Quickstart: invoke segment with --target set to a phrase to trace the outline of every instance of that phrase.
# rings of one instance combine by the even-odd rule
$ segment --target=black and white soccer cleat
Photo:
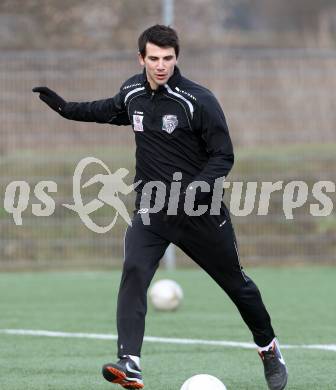
[[[270,390],[281,390],[285,389],[287,383],[288,375],[286,365],[281,353],[279,346],[275,338],[270,348],[266,351],[260,351],[258,352],[262,360],[264,367],[264,372],[267,383]]]
[[[134,361],[128,357],[123,357],[116,363],[108,363],[104,365],[102,369],[102,373],[105,379],[110,382],[121,385],[124,389],[140,389],[144,388],[141,371]]]

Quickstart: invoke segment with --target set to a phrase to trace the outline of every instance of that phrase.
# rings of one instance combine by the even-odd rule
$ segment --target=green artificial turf
[[[1,310],[0,329],[24,329],[105,334],[116,334],[115,321],[115,308],[120,272],[0,273],[0,304]],[[118,389],[118,386],[105,382],[100,373],[102,363],[115,360],[115,340],[40,337],[0,334],[0,388],[8,390],[66,390]],[[281,344],[297,345],[308,344],[335,344],[336,336],[335,284],[336,268],[328,267],[299,267],[295,268],[253,268],[246,271],[255,281],[259,287],[273,320],[273,324]],[[266,390],[261,363],[254,349],[247,349],[217,346],[170,344],[144,342],[142,364],[146,389],[178,390],[188,377],[200,373],[215,375],[223,381],[229,390]],[[251,342],[251,337],[233,305],[226,296],[202,271],[193,269],[170,272],[159,270],[155,278],[173,278],[183,287],[185,298],[178,311],[170,313],[155,312],[150,305],[147,320],[146,335],[169,338],[239,341]],[[289,380],[288,389],[321,390],[336,389],[336,351],[294,349],[282,349],[289,368]]]

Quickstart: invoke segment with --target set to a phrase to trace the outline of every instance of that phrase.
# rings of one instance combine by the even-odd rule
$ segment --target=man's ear
[[[140,52],[139,51],[138,56],[139,62],[141,66],[144,66],[145,64],[144,60]]]

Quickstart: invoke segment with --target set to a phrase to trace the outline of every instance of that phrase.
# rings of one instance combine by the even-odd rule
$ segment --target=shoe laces
[[[262,358],[265,363],[269,369],[273,371],[273,370],[278,371],[279,365],[278,358],[274,349],[272,347],[270,350],[261,352]]]

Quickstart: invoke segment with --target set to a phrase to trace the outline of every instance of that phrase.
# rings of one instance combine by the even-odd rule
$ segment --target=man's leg
[[[264,305],[259,291],[256,285],[245,273],[240,264],[238,249],[236,240],[229,213],[225,206],[223,205],[220,216],[213,216],[206,214],[199,217],[191,217],[187,218],[184,224],[184,228],[181,232],[180,240],[178,246],[206,271],[229,296],[238,309],[243,319],[251,331],[255,342],[260,347],[271,346],[275,336],[271,323],[270,317]],[[269,387],[273,389],[281,389],[285,387]],[[285,379],[281,380],[284,384]]]
[[[256,285],[245,273],[240,264],[238,250],[233,229],[228,211],[223,208],[220,216],[213,216],[206,214],[199,217],[189,217],[185,224],[186,228],[183,231],[178,245],[185,252],[210,275],[229,296],[235,304],[253,335],[256,344],[263,346],[271,342],[275,335],[271,323],[269,315],[262,301],[260,293]]]
[[[117,313],[118,345],[118,355],[121,359],[117,364],[109,363],[103,367],[103,374],[106,379],[111,382],[120,384],[125,388],[142,388],[143,386],[139,362],[145,327],[145,318],[147,310],[147,290],[169,243],[166,239],[159,235],[160,229],[160,225],[156,223],[154,217],[150,226],[143,225],[140,214],[136,214],[132,222],[132,226],[127,229],[124,242],[125,256],[121,281],[119,291]]]
[[[145,317],[147,310],[147,291],[151,281],[158,267],[160,260],[164,254],[169,242],[158,234],[155,229],[159,230],[159,226],[155,227],[155,221],[149,226],[144,226],[138,213],[133,221],[132,227],[128,227],[125,237],[125,256],[121,281],[119,290],[117,314],[118,342],[118,357],[122,356],[126,354],[140,356],[145,326]]]

